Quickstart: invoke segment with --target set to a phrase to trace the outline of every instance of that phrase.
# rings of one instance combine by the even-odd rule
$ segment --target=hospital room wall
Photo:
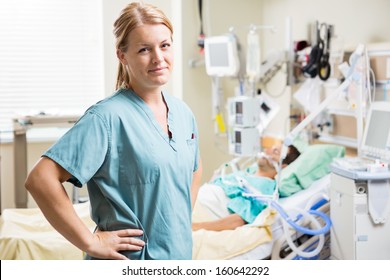
[[[349,0],[345,0],[341,1],[337,0],[319,1],[305,0],[296,0],[292,1],[282,0],[261,0],[263,5],[262,14],[264,22],[270,24],[275,25],[277,29],[283,28],[279,19],[287,16],[291,16],[292,26],[293,40],[306,40],[311,39],[311,33],[309,27],[317,20],[321,23],[323,22],[334,25],[336,35],[344,44],[347,49],[353,49],[360,43],[364,44],[378,42],[390,41],[390,33],[388,30],[390,19],[388,15],[390,8],[390,1],[384,0],[361,1]],[[275,36],[264,42],[265,48],[275,45],[279,45],[283,44],[280,37]]]

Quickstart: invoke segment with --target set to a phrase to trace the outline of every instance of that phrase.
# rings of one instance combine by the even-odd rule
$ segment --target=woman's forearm
[[[93,238],[93,235],[77,214],[59,178],[66,175],[61,174],[61,170],[57,170],[53,162],[47,159],[44,159],[39,161],[30,173],[26,181],[26,188],[31,194],[46,218],[53,227],[69,241],[81,250],[86,251]]]

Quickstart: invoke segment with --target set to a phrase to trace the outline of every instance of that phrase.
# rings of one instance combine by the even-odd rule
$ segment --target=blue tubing
[[[326,214],[316,210],[312,209],[307,212],[310,214],[319,216],[325,221],[325,225],[322,228],[314,230],[302,227],[292,220],[282,208],[281,206],[274,201],[271,201],[271,204],[279,213],[286,221],[288,224],[296,230],[303,233],[310,235],[318,235],[323,234],[329,231],[332,223],[330,219]],[[298,219],[302,217],[302,214]]]
[[[316,210],[322,206],[326,203],[328,202],[328,200],[324,198],[320,200],[310,207],[310,210]],[[297,217],[297,221],[298,220],[304,216],[301,214],[300,213]]]
[[[267,198],[255,197],[256,200],[261,201],[265,203],[270,203],[279,213],[286,222],[293,228],[297,231],[310,235],[319,235],[327,233],[330,230],[332,223],[329,217],[325,213],[315,210],[323,205],[329,201],[324,198],[320,200],[312,206],[308,212],[309,214],[319,216],[324,220],[325,224],[322,228],[314,230],[300,226],[296,222],[292,220],[284,210],[276,201]],[[295,220],[297,221],[304,216],[300,213]],[[250,193],[246,187],[243,188],[248,193]]]

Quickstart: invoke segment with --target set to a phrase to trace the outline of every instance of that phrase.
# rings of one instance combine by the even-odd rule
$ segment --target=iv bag
[[[246,67],[246,73],[250,81],[255,81],[259,78],[260,74],[260,68],[261,64],[260,55],[260,41],[258,33],[254,30],[250,30],[247,36],[247,46]]]

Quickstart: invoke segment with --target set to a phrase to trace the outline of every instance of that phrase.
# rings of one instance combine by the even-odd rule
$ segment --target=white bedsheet
[[[30,260],[34,259],[43,260],[81,260],[84,256],[83,252],[73,245],[57,232],[48,222],[43,215],[39,208],[28,208],[24,209],[5,209],[0,218],[0,259],[5,260]],[[93,231],[95,227],[94,223],[91,219],[89,213],[89,203],[74,204],[76,212],[89,229]]]

